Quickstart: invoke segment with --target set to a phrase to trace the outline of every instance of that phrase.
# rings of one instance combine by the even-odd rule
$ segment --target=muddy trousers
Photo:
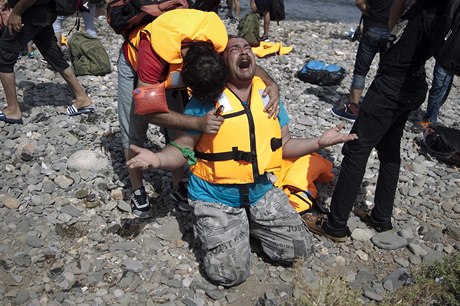
[[[310,256],[312,245],[311,235],[305,228],[298,213],[292,207],[283,191],[277,188],[272,188],[265,196],[247,210],[243,208],[236,208],[217,203],[213,203],[198,201],[189,201],[194,210],[194,226],[195,236],[200,242],[203,270],[211,282],[225,286],[232,286],[242,283],[249,277],[250,266],[250,237],[259,242],[263,252],[272,260],[285,263],[292,263],[298,258],[306,258]]]

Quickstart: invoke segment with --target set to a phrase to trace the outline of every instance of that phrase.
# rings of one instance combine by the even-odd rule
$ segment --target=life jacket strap
[[[213,153],[207,153],[196,151],[195,152],[195,156],[200,159],[203,159],[209,161],[228,161],[226,160],[244,161],[250,163],[252,163],[256,161],[256,155],[250,152],[249,152],[238,150],[238,147],[232,147],[232,151],[227,152]]]

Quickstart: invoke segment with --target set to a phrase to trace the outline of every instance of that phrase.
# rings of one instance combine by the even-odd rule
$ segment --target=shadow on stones
[[[33,84],[33,81],[19,81],[19,87],[22,87],[24,89],[23,94],[23,102],[21,106],[23,112],[30,112],[33,107],[42,106],[54,106],[54,107],[71,105],[75,98],[72,92],[66,83],[41,83]],[[59,94],[59,100],[53,97]],[[61,96],[62,95],[66,96],[63,100]]]
[[[153,218],[148,218],[150,219],[122,219],[115,232],[116,234],[125,239],[132,239],[138,236],[138,235],[142,230],[148,223],[152,222]]]
[[[338,87],[339,86],[313,86],[315,87],[310,87],[306,88],[304,92],[308,94],[310,94],[316,96],[319,100],[332,105],[333,106],[339,105],[338,104],[338,102],[342,94],[337,91]]]
[[[81,228],[81,226],[77,223],[72,225],[68,225],[56,224],[55,227],[55,231],[56,235],[65,238],[70,238],[72,239],[79,238],[83,237],[87,235],[87,229],[85,228]]]

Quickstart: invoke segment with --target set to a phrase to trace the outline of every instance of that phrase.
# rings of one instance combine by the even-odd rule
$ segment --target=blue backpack
[[[335,64],[326,64],[325,62],[316,60],[308,60],[297,74],[297,77],[303,81],[313,84],[325,86],[339,85],[344,78],[346,74],[346,72],[344,68]]]

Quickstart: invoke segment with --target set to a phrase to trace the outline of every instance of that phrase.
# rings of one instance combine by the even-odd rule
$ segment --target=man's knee
[[[203,263],[203,268],[204,272],[209,280],[216,285],[220,285],[228,287],[234,286],[243,283],[249,276],[249,256],[246,258],[241,258],[237,262],[236,257],[230,254],[226,254],[223,258],[222,256],[217,257],[208,254],[204,256]]]
[[[302,223],[297,234],[293,232],[292,239],[286,239],[274,241],[272,245],[264,248],[266,255],[272,260],[277,262],[290,264],[300,259],[306,259],[310,257],[312,253],[312,237],[310,233],[306,230]]]
[[[13,73],[14,71],[14,66],[18,58],[18,54],[15,54],[11,52],[9,52],[0,47],[0,72],[3,73]],[[1,41],[0,44],[2,43]]]

